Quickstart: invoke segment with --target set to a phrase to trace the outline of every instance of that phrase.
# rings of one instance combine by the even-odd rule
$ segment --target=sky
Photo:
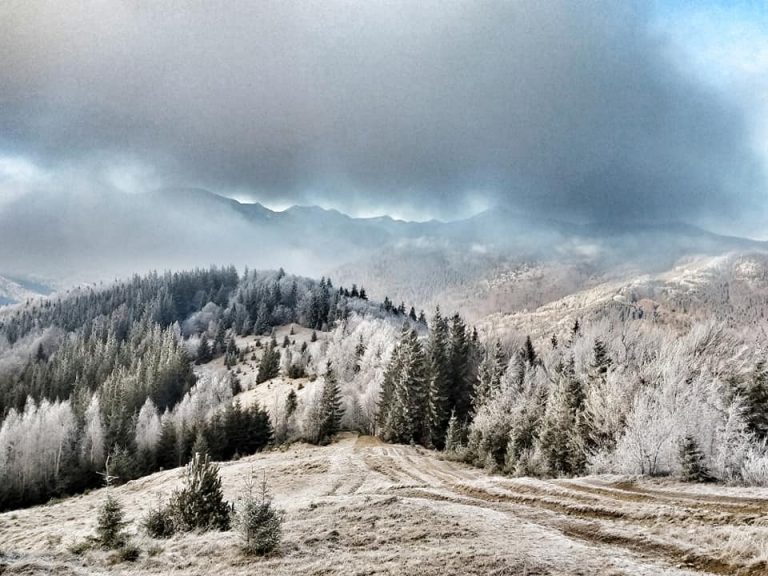
[[[533,215],[585,221],[687,221],[732,234],[768,238],[768,8],[766,2],[657,0],[650,2],[527,0],[506,1],[292,0],[181,2],[119,1],[78,2],[6,0],[0,5],[0,204],[39,191],[74,194],[114,190],[136,193],[164,187],[197,187],[275,208],[312,203],[360,216],[384,214],[411,219],[457,219],[500,204]]]

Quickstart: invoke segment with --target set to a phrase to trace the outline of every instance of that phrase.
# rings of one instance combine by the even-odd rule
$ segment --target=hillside
[[[334,444],[321,448],[302,445],[220,464],[226,497],[234,501],[246,477],[267,475],[277,503],[285,512],[285,537],[279,554],[256,562],[241,557],[234,533],[191,534],[158,541],[136,534],[142,553],[137,563],[115,563],[108,552],[90,550],[79,557],[68,550],[94,530],[94,511],[104,497],[104,489],[44,506],[0,515],[1,570],[4,575],[39,574],[163,574],[182,569],[186,575],[255,573],[324,575],[434,574],[645,575],[738,574],[755,576],[766,571],[766,551],[756,545],[766,537],[766,527],[753,520],[768,513],[768,492],[764,489],[733,489],[648,481],[637,482],[621,477],[599,477],[554,481],[503,478],[440,459],[435,453],[412,447],[387,445],[369,436],[344,435]],[[179,469],[154,474],[112,489],[126,509],[134,533],[143,515],[161,495],[168,495],[180,481]]]

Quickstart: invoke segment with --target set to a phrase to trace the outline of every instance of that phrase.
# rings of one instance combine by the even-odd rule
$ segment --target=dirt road
[[[144,552],[137,563],[114,563],[107,552],[89,551],[77,557],[69,549],[92,531],[103,490],[50,505],[0,515],[0,574],[68,573],[161,574],[173,570],[185,574],[251,574],[255,570],[267,574],[514,574],[633,575],[732,574],[750,576],[768,574],[768,491],[675,484],[602,477],[560,481],[505,478],[449,461],[421,448],[381,444],[376,438],[346,435],[333,445],[321,448],[298,446],[221,465],[226,495],[234,502],[246,476],[266,474],[278,505],[285,510],[284,542],[279,556],[254,561],[241,556],[233,532],[178,536],[168,541],[154,541],[142,535],[136,526],[147,509],[179,483],[179,471],[162,472],[114,489],[133,523],[134,539]]]

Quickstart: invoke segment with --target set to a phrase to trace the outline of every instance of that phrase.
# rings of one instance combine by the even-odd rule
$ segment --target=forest
[[[562,477],[604,472],[649,475],[672,475],[688,480],[763,485],[768,484],[768,367],[764,361],[765,337],[756,329],[734,329],[712,321],[679,328],[646,319],[594,319],[564,323],[546,339],[534,341],[522,334],[480,335],[457,314],[424,313],[402,304],[369,301],[364,287],[334,287],[330,279],[312,280],[275,272],[238,271],[232,267],[139,276],[107,286],[85,288],[2,310],[0,319],[0,509],[26,506],[98,486],[106,458],[119,482],[188,463],[196,452],[224,461],[290,442],[328,443],[342,429],[375,435],[391,443],[417,444],[490,471],[520,476]],[[302,393],[290,392],[280,407],[241,406],[237,365],[257,357],[259,384],[278,377],[302,380]],[[276,341],[274,329],[291,324],[313,331],[311,342]],[[224,369],[208,373],[195,369],[222,357]],[[256,336],[259,348],[247,357],[242,338]]]

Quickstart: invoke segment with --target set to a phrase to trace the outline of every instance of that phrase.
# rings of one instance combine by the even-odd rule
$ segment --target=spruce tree
[[[197,350],[197,354],[196,358],[197,364],[203,364],[209,362],[213,357],[212,351],[207,334],[203,333],[201,336],[199,344]]]
[[[122,508],[108,488],[107,494],[98,512],[96,534],[96,539],[102,547],[109,549],[121,548],[125,543],[127,539],[124,529],[127,524]]]
[[[440,448],[444,447],[445,435],[452,409],[448,405],[451,376],[449,329],[447,321],[443,318],[438,307],[432,321],[428,346],[429,389],[428,394],[428,415],[431,420],[430,425],[432,436],[431,442],[435,447]]]
[[[446,452],[455,452],[461,445],[461,431],[459,423],[454,410],[451,414],[449,421],[445,439],[445,446],[444,448]]]
[[[290,418],[295,412],[298,404],[296,392],[292,388],[288,394],[286,398],[285,406],[285,410],[286,418]]]
[[[230,523],[231,506],[224,499],[218,466],[210,462],[208,456],[196,454],[185,469],[184,486],[172,495],[169,505],[175,528],[180,531],[205,530],[215,529],[224,531],[229,529]]]
[[[431,446],[432,434],[427,406],[429,400],[427,362],[426,356],[415,331],[409,329],[407,323],[403,327],[401,339],[385,374],[386,392],[388,396],[383,420],[382,433],[385,439],[394,442],[406,443],[415,442]]]
[[[265,349],[260,362],[256,378],[256,383],[259,384],[275,377],[279,374],[280,364],[280,353],[276,346],[274,340],[270,340]]]
[[[690,435],[686,435],[682,440],[679,451],[679,456],[681,467],[681,479],[686,482],[705,482],[711,480],[711,476],[705,463],[705,457],[694,437]]]
[[[586,452],[583,434],[584,402],[585,397],[582,382],[576,377],[573,357],[568,362],[560,364],[557,369],[558,381],[548,400],[540,439],[541,447],[549,473],[555,476],[563,475],[568,476],[583,473],[586,463]]]
[[[327,441],[334,435],[339,432],[343,412],[341,394],[336,376],[330,361],[327,362],[320,407],[321,419],[318,434],[318,443]]]

